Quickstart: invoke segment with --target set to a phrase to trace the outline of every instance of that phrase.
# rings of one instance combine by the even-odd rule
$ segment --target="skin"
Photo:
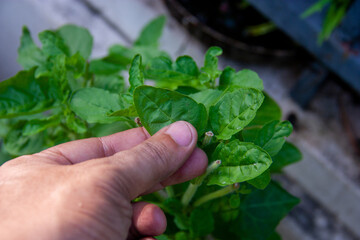
[[[139,239],[148,240],[163,233],[166,228],[166,218],[161,209],[155,205],[144,202],[133,203],[130,201],[141,195],[156,191],[170,185],[186,181],[202,174],[207,166],[207,158],[204,152],[196,147],[197,135],[196,131],[192,125],[186,122],[180,121],[164,128],[151,137],[144,128],[137,128],[100,138],[92,138],[70,142],[53,147],[36,154],[24,156],[9,161],[0,167],[0,214],[1,218],[0,235],[2,239],[53,239],[57,240],[70,239]]]

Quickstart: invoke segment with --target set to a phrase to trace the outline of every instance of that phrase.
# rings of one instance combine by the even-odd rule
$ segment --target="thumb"
[[[197,133],[195,129],[190,123],[183,121],[178,121],[162,129],[156,134],[140,144],[129,150],[123,151],[110,157],[111,161],[115,161],[119,167],[119,176],[121,188],[125,190],[128,199],[131,200],[150,189],[173,174],[184,164],[196,147],[197,137]]]

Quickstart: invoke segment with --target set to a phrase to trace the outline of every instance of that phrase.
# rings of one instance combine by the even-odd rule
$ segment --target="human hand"
[[[187,181],[203,173],[207,165],[207,158],[204,152],[196,147],[197,135],[196,131],[191,124],[184,122],[177,122],[162,129],[151,138],[144,128],[132,129],[101,138],[92,138],[70,142],[53,147],[36,154],[20,157],[6,163],[0,167],[0,214],[1,218],[0,231],[1,239],[117,239],[150,239],[154,236],[162,234],[166,228],[166,219],[162,210],[155,205],[143,202],[131,203],[133,199],[140,195],[150,193],[163,188],[165,186]]]

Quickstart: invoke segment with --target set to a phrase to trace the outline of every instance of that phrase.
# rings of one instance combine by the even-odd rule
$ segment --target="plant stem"
[[[190,183],[187,189],[182,197],[181,202],[183,205],[184,206],[188,206],[192,198],[195,194],[199,185],[198,185],[191,183]]]
[[[202,175],[196,178],[191,182],[190,183],[187,189],[182,197],[181,201],[183,205],[184,206],[188,206],[188,205],[195,194],[198,188],[202,183],[206,177],[220,166],[221,162],[220,160],[217,160],[215,161],[209,165],[205,173]]]
[[[174,198],[175,196],[174,191],[172,186],[167,186],[165,189],[166,192],[169,198]]]
[[[193,180],[193,184],[199,185],[200,186],[206,177],[218,168],[221,164],[221,160],[217,160],[213,162],[212,162],[207,168],[206,172],[202,175],[198,177]]]
[[[94,76],[92,73],[90,81],[90,86],[93,87],[95,82]]]
[[[159,190],[159,191],[153,193],[155,197],[157,197],[160,201],[161,202],[165,201],[167,197],[166,191],[165,193],[163,190]]]
[[[139,117],[136,117],[134,120],[137,126],[139,127],[143,127],[143,126]]]
[[[212,131],[208,131],[207,133],[206,131],[204,138],[202,142],[203,147],[204,147],[211,143],[211,141],[214,135]]]
[[[195,201],[194,206],[195,207],[197,207],[203,204],[204,203],[214,199],[222,197],[228,194],[233,192],[239,188],[239,183],[235,183],[235,184],[230,185],[214,192],[208,194],[202,197]]]

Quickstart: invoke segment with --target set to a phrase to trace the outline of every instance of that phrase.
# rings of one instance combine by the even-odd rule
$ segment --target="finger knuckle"
[[[151,159],[155,161],[158,161],[159,164],[157,164],[161,167],[167,168],[169,164],[169,159],[171,159],[171,152],[165,144],[161,142],[155,142],[157,143],[152,142],[148,141],[150,142],[145,142],[143,147],[142,149],[146,155],[147,156],[149,157],[149,155]]]

